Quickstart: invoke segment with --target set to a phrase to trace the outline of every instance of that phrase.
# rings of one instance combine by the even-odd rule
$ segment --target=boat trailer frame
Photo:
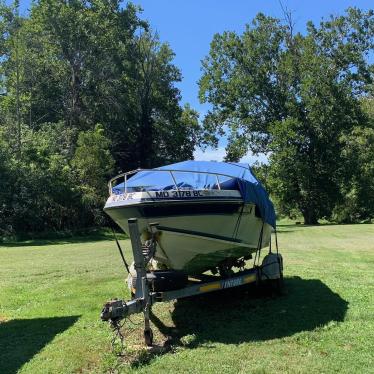
[[[264,281],[272,281],[280,292],[283,278],[283,263],[282,256],[278,253],[272,253],[270,248],[270,252],[265,257],[261,265],[237,272],[228,277],[223,278],[218,276],[204,274],[200,276],[189,277],[189,282],[187,286],[183,288],[175,290],[158,292],[152,290],[152,272],[147,274],[146,263],[143,252],[137,220],[136,218],[130,218],[128,221],[129,230],[136,274],[135,294],[131,301],[126,301],[115,299],[108,301],[104,306],[101,313],[101,319],[104,321],[109,321],[112,327],[117,330],[118,335],[122,336],[119,330],[121,327],[119,323],[121,320],[133,314],[144,313],[144,338],[147,346],[153,346],[153,334],[150,323],[150,318],[151,308],[154,303],[168,301],[212,292],[247,285],[253,283],[258,285]]]

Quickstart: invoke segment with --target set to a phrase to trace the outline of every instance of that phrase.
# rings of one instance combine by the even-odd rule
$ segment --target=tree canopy
[[[374,65],[370,62],[369,55],[374,45],[374,17],[372,11],[364,12],[355,8],[349,8],[344,16],[332,17],[316,26],[309,21],[305,35],[294,33],[292,21],[285,23],[278,19],[259,14],[240,36],[233,32],[214,35],[209,54],[203,61],[203,74],[200,80],[200,101],[212,103],[212,108],[204,118],[205,140],[208,144],[216,144],[218,135],[228,132],[227,160],[236,161],[250,150],[255,153],[264,152],[268,154],[270,166],[269,181],[281,212],[289,213],[296,208],[303,214],[306,223],[316,223],[319,218],[332,216],[335,207],[344,200],[344,182],[347,177],[345,149],[349,144],[348,140],[358,127],[366,129],[373,126],[361,104],[364,98],[371,97],[373,87]]]
[[[192,158],[200,130],[197,112],[188,106],[182,107],[180,103],[180,92],[176,85],[181,79],[180,70],[173,64],[174,54],[168,44],[160,42],[157,34],[153,32],[149,23],[140,18],[141,10],[132,4],[114,0],[76,0],[65,2],[54,0],[40,0],[33,3],[29,14],[25,18],[19,15],[17,2],[9,6],[4,2],[0,3],[0,126],[4,146],[1,151],[0,162],[1,178],[8,181],[0,186],[0,212],[13,212],[7,218],[0,218],[0,227],[3,232],[32,231],[81,227],[102,223],[101,211],[106,194],[106,180],[114,173],[141,167],[155,167],[167,162],[175,162]]]

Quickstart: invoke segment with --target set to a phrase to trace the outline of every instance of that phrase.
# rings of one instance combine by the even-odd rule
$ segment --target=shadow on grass
[[[348,307],[348,303],[319,280],[306,280],[299,277],[285,278],[285,294],[276,298],[270,297],[269,293],[261,296],[252,288],[227,290],[206,295],[177,301],[171,316],[174,323],[173,327],[165,326],[162,321],[153,315],[152,321],[164,336],[168,337],[162,349],[157,349],[142,353],[131,365],[135,367],[146,364],[152,360],[154,356],[165,353],[174,347],[179,346],[192,349],[202,345],[214,348],[215,343],[236,344],[254,341],[262,341],[286,337],[304,331],[311,331],[332,321],[343,321]]]
[[[60,237],[37,239],[32,239],[21,241],[10,241],[0,242],[0,247],[12,247],[39,246],[53,245],[68,244],[74,244],[94,242],[101,241],[114,241],[114,237],[112,233],[108,232],[102,232],[98,232],[93,234],[85,235],[80,235]],[[129,238],[125,234],[121,233],[116,233],[118,240],[124,240]]]
[[[64,331],[74,324],[78,320],[79,316],[70,316],[66,317],[43,318],[29,319],[16,319],[0,323],[0,373],[5,374],[11,374],[15,373],[58,334]]]

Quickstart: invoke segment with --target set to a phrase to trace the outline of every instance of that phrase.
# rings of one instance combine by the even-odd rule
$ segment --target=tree
[[[0,236],[4,236],[12,232],[11,220],[9,219],[12,215],[12,198],[13,192],[14,176],[12,172],[11,163],[11,151],[8,143],[5,139],[4,132],[0,127],[0,181],[1,179],[0,188]]]
[[[84,226],[93,222],[92,217],[80,204],[80,197],[76,187],[78,183],[69,164],[69,160],[75,136],[73,130],[65,128],[61,122],[60,124],[45,124],[43,130],[35,131],[23,126],[22,131],[22,154],[21,158],[9,148],[8,135],[2,131],[2,153],[6,156],[5,171],[1,171],[2,189],[4,198],[2,205],[3,218],[0,222],[2,231],[14,234],[38,232],[48,230],[67,230]]]
[[[342,200],[336,206],[333,213],[334,219],[339,222],[349,223],[367,220],[374,217],[374,119],[374,114],[373,107],[374,101],[372,97],[367,97],[361,100],[361,105],[369,120],[368,126],[365,127],[360,125],[356,126],[352,130],[347,136],[343,136],[341,140],[344,145],[342,152],[342,158],[344,159],[345,173],[341,183]]]
[[[203,62],[203,75],[200,81],[200,100],[212,103],[212,109],[203,120],[207,141],[214,144],[216,140],[216,135],[225,132],[228,128],[229,140],[226,159],[233,161],[238,159],[250,149],[255,153],[262,151],[269,154],[271,187],[280,202],[280,208],[287,213],[296,207],[300,210],[306,223],[316,223],[318,218],[330,216],[334,207],[342,199],[340,185],[344,171],[342,152],[343,147],[342,136],[349,134],[356,125],[360,124],[365,127],[368,121],[359,104],[359,98],[368,93],[373,77],[373,67],[367,59],[367,54],[373,46],[374,24],[373,12],[366,13],[351,7],[344,16],[334,17],[320,24],[319,28],[308,22],[306,35],[294,34],[292,25],[283,24],[280,20],[259,14],[241,36],[231,32],[214,35],[209,55]]]
[[[195,147],[200,143],[201,135],[201,128],[199,122],[199,116],[198,112],[191,108],[187,103],[182,110],[176,111],[174,119],[171,121],[167,121],[166,117],[155,117],[154,124],[153,149],[152,164],[153,166],[177,162],[192,159]]]
[[[0,74],[3,79],[6,77],[8,89],[7,91],[1,86],[2,99],[9,90],[12,90],[14,94],[14,113],[12,122],[16,124],[15,128],[10,129],[15,138],[14,147],[20,155],[21,149],[21,77],[21,63],[23,46],[20,36],[21,28],[23,19],[19,15],[19,2],[16,0],[10,7],[1,2],[0,5],[0,29],[1,33],[0,48],[1,57],[6,61],[4,65],[8,68],[0,68]],[[10,66],[13,70],[12,76],[6,76],[6,72]]]
[[[157,35],[151,31],[147,22],[141,20],[138,15],[139,9],[130,3],[123,7],[120,0],[109,1],[99,0],[62,2],[54,0],[40,0],[32,5],[30,17],[22,18],[18,34],[11,32],[4,33],[4,39],[9,48],[0,63],[5,79],[4,90],[6,94],[0,102],[0,111],[13,125],[17,98],[20,97],[20,122],[38,130],[45,123],[65,122],[66,126],[80,130],[93,129],[96,123],[101,123],[112,140],[112,151],[118,169],[131,169],[139,166],[152,167],[161,159],[158,155],[158,144],[160,137],[159,124],[163,123],[163,129],[169,128],[168,136],[160,141],[173,143],[172,130],[182,123],[183,108],[179,105],[180,93],[175,84],[181,80],[181,73],[173,63],[174,53],[166,43],[161,43]],[[178,160],[191,156],[180,151]],[[16,41],[20,47],[17,59],[14,46]],[[19,61],[19,76],[16,72],[16,60]],[[183,143],[191,141],[187,136]],[[15,84],[17,74],[19,83]],[[180,134],[186,133],[182,128]]]
[[[160,43],[157,35],[150,32],[145,32],[140,35],[137,40],[137,50],[138,55],[136,72],[137,72],[136,80],[139,123],[137,147],[137,158],[142,167],[149,167],[153,166],[154,158],[157,145],[154,141],[156,136],[154,125],[156,121],[164,122],[163,126],[168,127],[168,123],[172,123],[176,121],[181,113],[181,109],[179,105],[179,90],[174,86],[174,82],[179,82],[181,79],[180,71],[171,62],[174,56],[168,45]]]
[[[11,30],[4,37],[10,47],[8,54],[3,56],[4,75],[10,83],[15,72],[14,62],[17,50],[13,47],[15,38],[24,47],[19,59],[23,62],[20,68],[23,72],[21,80],[24,95],[30,97],[30,111],[25,112],[24,122],[34,128],[38,127],[44,122],[56,122],[62,120],[70,127],[86,129],[95,125],[98,116],[103,116],[103,104],[107,112],[109,104],[113,107],[112,98],[122,98],[123,84],[120,80],[121,76],[126,75],[133,70],[131,61],[135,32],[146,24],[137,17],[137,8],[130,4],[123,8],[118,0],[108,2],[102,0],[61,2],[53,0],[41,0],[32,5],[30,17],[22,19],[19,35]],[[6,90],[11,99],[13,95],[8,84]]]
[[[133,94],[129,96],[132,110],[130,118],[137,124],[129,129],[124,129],[125,123],[109,127],[112,132],[112,138],[114,142],[113,152],[117,163],[123,171],[140,167],[147,168],[154,167],[166,162],[174,162],[193,158],[193,150],[199,138],[200,127],[197,119],[199,115],[187,105],[184,109],[180,105],[180,90],[174,85],[181,80],[180,70],[171,62],[174,58],[174,53],[166,43],[161,43],[157,34],[148,29],[137,36],[134,47],[134,71],[129,76],[127,82]]]
[[[101,213],[107,194],[106,182],[114,167],[114,160],[110,153],[110,140],[105,136],[103,127],[97,124],[94,129],[79,133],[76,150],[72,161],[72,165],[78,175],[79,182],[78,187],[82,194],[82,202],[92,213],[96,219],[97,223],[101,223],[102,215]]]

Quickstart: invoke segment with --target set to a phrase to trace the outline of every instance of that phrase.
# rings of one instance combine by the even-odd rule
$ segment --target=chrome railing
[[[141,168],[135,170],[129,171],[125,173],[122,173],[111,179],[108,183],[109,191],[109,195],[113,195],[113,186],[113,182],[117,181],[118,179],[123,178],[124,184],[124,193],[127,193],[127,186],[128,176],[136,173],[145,171],[154,172],[165,172],[170,174],[172,180],[175,187],[175,190],[179,191],[178,183],[173,173],[182,173],[199,174],[212,175],[216,177],[217,188],[220,190],[221,189],[219,177],[236,178],[236,177],[229,175],[220,173],[206,172],[202,171],[186,170],[173,170],[151,169],[139,169]],[[212,189],[211,187],[207,189]]]

